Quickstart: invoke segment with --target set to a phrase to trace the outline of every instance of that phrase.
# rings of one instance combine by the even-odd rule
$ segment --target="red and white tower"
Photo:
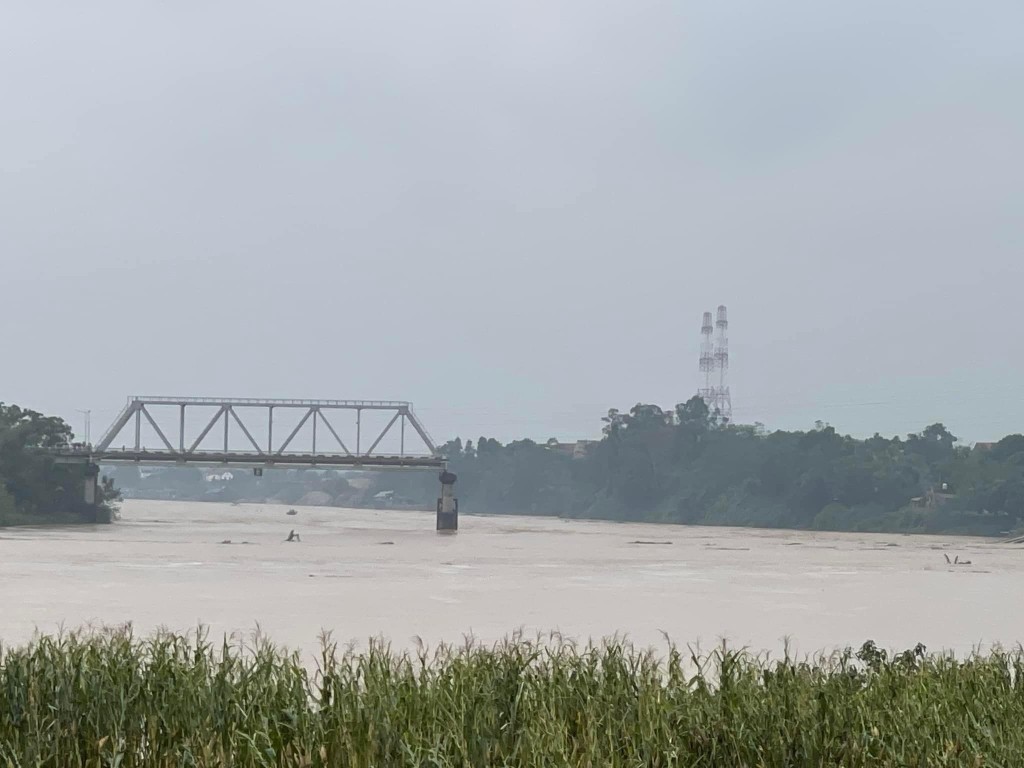
[[[702,340],[700,352],[699,369],[703,379],[703,387],[699,389],[698,393],[709,405],[714,396],[713,374],[715,367],[712,316],[712,312],[704,312],[701,331],[702,335]]]
[[[719,377],[716,402],[719,413],[725,419],[731,422],[732,414],[731,395],[727,381],[729,364],[727,308],[721,304],[717,309],[716,318],[715,349],[714,353],[715,365],[719,372]]]
[[[701,332],[702,338],[699,367],[703,380],[703,385],[698,391],[698,395],[703,398],[712,412],[717,411],[720,417],[731,422],[732,414],[731,395],[728,383],[729,353],[728,346],[728,325],[727,308],[721,304],[717,309],[714,326],[712,326],[712,312],[704,312]],[[713,374],[718,371],[717,381]]]

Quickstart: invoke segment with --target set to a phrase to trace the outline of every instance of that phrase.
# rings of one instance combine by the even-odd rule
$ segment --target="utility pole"
[[[84,441],[87,446],[91,444],[90,436],[91,418],[91,410],[87,409],[76,409],[78,413],[83,414],[84,420]]]

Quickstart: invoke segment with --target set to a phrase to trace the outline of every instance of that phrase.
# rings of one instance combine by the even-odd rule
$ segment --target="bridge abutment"
[[[436,530],[440,532],[454,532],[458,530],[458,500],[454,495],[454,487],[457,477],[454,473],[445,470],[439,476],[441,484],[441,496],[437,501]]]

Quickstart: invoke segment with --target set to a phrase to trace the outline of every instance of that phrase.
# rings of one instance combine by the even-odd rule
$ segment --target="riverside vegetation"
[[[0,659],[0,766],[37,768],[207,766],[665,766],[1019,766],[1024,752],[1024,658],[1020,652],[994,651],[960,660],[915,649],[891,656],[868,642],[861,649],[806,661],[753,655],[723,647],[706,654],[682,653],[674,646],[661,656],[616,640],[581,647],[554,637],[531,642],[518,637],[492,647],[467,644],[411,654],[394,652],[380,642],[361,652],[339,649],[325,640],[316,673],[309,673],[298,657],[261,640],[247,646],[209,643],[202,631],[190,636],[160,634],[141,640],[123,631],[39,637],[27,646],[3,649]]]
[[[80,464],[57,464],[48,452],[69,447],[73,432],[63,420],[14,405],[0,404],[0,525],[43,523],[86,523],[109,522],[115,514],[119,494],[110,479],[103,477],[98,488],[98,504],[86,505],[83,496],[85,466]]]
[[[667,411],[655,405],[638,404],[627,413],[611,410],[604,419],[604,437],[586,447],[583,457],[570,456],[553,443],[541,444],[526,440],[503,445],[492,439],[450,442],[443,449],[459,479],[458,490],[463,509],[499,513],[526,513],[615,520],[831,530],[997,535],[1013,531],[1024,523],[1024,435],[1009,435],[988,449],[968,449],[941,423],[905,437],[855,439],[819,422],[811,431],[766,431],[763,426],[725,424],[696,397]],[[426,497],[434,488],[413,489],[414,478],[388,476],[386,482],[407,496],[418,492]]]

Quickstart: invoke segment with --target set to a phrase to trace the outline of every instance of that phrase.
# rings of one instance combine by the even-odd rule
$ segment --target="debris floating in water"
[[[635,540],[630,542],[631,544],[650,545],[671,545],[673,541],[664,541],[642,540]]]
[[[951,561],[947,554],[944,553],[945,561],[946,559],[947,564],[956,565],[971,565],[973,561],[969,560],[965,560],[961,561],[958,555]]]

